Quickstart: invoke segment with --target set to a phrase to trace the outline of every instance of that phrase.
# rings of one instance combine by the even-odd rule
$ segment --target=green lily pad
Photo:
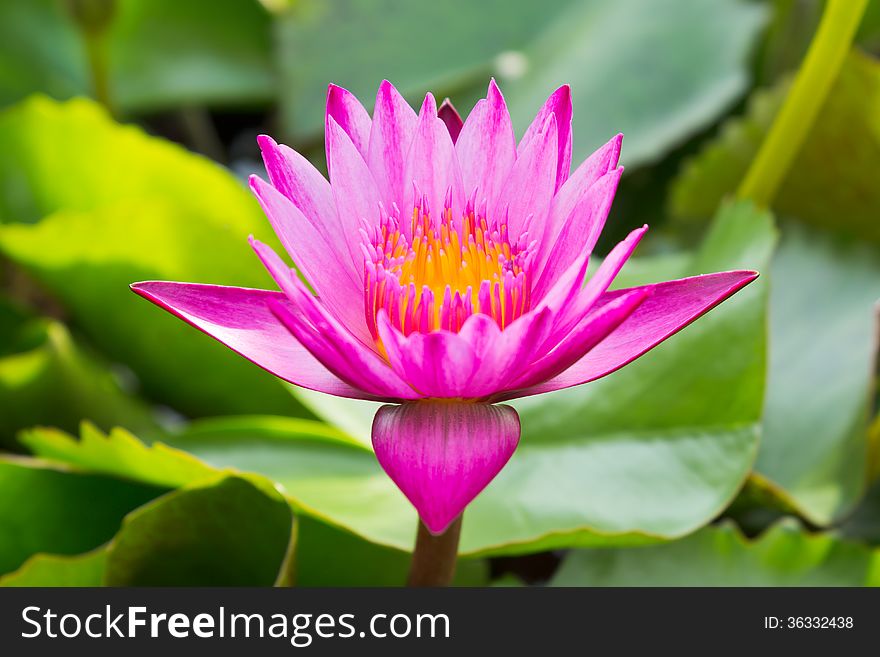
[[[64,304],[74,324],[112,359],[125,363],[137,374],[147,395],[192,416],[254,412],[301,415],[304,411],[270,375],[130,292],[128,285],[141,279],[164,279],[260,287],[272,285],[247,243],[249,233],[273,241],[272,231],[251,195],[223,168],[164,140],[149,137],[135,127],[117,125],[91,101],[79,100],[59,103],[38,97],[0,115],[0,250],[29,272]]]
[[[108,547],[104,583],[112,586],[272,586],[283,570],[292,538],[293,517],[289,506],[278,492],[267,486],[257,486],[254,482],[235,477],[226,477],[214,482],[175,490],[134,511],[126,517],[120,530]]]
[[[876,303],[880,297],[880,257],[874,249],[791,224],[787,225],[772,267],[773,284],[770,308],[770,358],[763,438],[756,469],[774,491],[815,525],[827,525],[849,512],[863,494],[867,483],[868,423],[873,402],[874,362],[876,351]]]
[[[104,41],[110,79],[109,84],[113,104],[125,111],[145,111],[182,104],[217,104],[266,102],[272,98],[276,87],[271,59],[270,16],[257,0],[214,0],[208,12],[199,0],[118,0]],[[32,93],[41,92],[62,99],[91,93],[92,88],[84,38],[62,3],[55,0],[5,0],[0,6],[0,39],[5,44],[0,56],[0,106],[18,101]]]
[[[763,7],[738,0],[726,0],[709,4],[683,0],[602,2],[598,0],[557,0],[548,3],[470,2],[417,3],[395,0],[380,2],[299,2],[279,26],[283,117],[289,134],[300,141],[321,131],[325,87],[331,81],[347,87],[369,106],[381,79],[389,78],[410,100],[419,103],[421,94],[451,95],[465,112],[493,74],[501,79],[519,135],[525,130],[538,108],[557,85],[571,83],[574,103],[574,162],[579,162],[618,131],[626,133],[625,163],[630,166],[653,159],[707,124],[744,91],[747,83],[746,55],[767,14]],[[429,26],[436,39],[424,39],[424,30],[412,26]],[[639,43],[639,48],[621,48],[620,43]]]
[[[766,10],[759,5],[738,0],[704,3],[687,0],[663,0],[646,4],[638,0],[608,1],[588,0],[576,3],[524,50],[527,71],[504,86],[516,126],[523,131],[540,105],[553,89],[564,83],[571,84],[575,112],[573,162],[579,162],[619,131],[626,135],[622,162],[629,166],[656,160],[672,147],[706,126],[745,91],[748,83],[747,58],[752,43],[765,22]],[[620,47],[621,43],[638,44],[638,47]]]
[[[64,555],[74,555],[93,549],[109,540],[118,530],[122,519],[128,512],[164,493],[165,489],[92,474],[74,472],[34,460],[7,456],[0,458],[0,574],[17,569],[29,556],[42,552]]]
[[[747,540],[733,524],[706,528],[689,537],[668,544],[636,549],[603,549],[576,551],[569,554],[551,581],[551,585],[562,586],[799,586],[880,586],[880,552],[855,543],[849,543],[831,534],[808,535],[795,520],[787,519],[776,524],[754,541]]]
[[[102,584],[106,561],[106,548],[102,547],[81,555],[68,556],[48,554],[37,554],[27,560],[19,569],[0,578],[0,587],[94,587]]]

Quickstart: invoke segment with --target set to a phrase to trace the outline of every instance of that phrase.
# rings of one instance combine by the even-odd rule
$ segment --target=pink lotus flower
[[[372,119],[353,95],[336,85],[329,88],[326,116],[326,146],[329,182],[301,155],[263,135],[259,140],[270,183],[254,175],[249,183],[279,238],[314,295],[291,267],[268,246],[251,238],[251,245],[280,288],[281,292],[176,282],[142,282],[132,286],[135,291],[279,377],[297,385],[338,396],[385,401],[374,420],[373,441],[378,461],[417,509],[427,528],[441,533],[501,470],[516,448],[520,432],[517,412],[497,402],[578,385],[605,376],[639,357],[757,277],[754,271],[729,271],[608,292],[608,288],[648,227],[638,228],[613,249],[585,284],[588,261],[609,211],[623,168],[617,166],[622,136],[614,137],[570,174],[572,109],[567,85],[552,94],[517,145],[506,104],[494,80],[464,123],[448,103],[438,112],[433,95],[427,94],[418,116],[387,80],[379,87]]]

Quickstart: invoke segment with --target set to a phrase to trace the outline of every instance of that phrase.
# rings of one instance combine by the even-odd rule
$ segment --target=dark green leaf
[[[354,93],[370,108],[380,81],[387,78],[418,107],[420,96],[430,89],[441,95],[489,78],[494,58],[503,52],[519,48],[563,9],[577,0],[552,0],[540,3],[527,2],[511,3],[504,0],[425,2],[409,2],[405,0],[306,0],[297,3],[281,18],[278,26],[279,68],[283,82],[281,89],[283,116],[288,134],[298,139],[312,136],[322,129],[326,86],[331,82],[344,86]]]
[[[289,506],[275,490],[241,478],[229,477],[210,484],[173,491],[126,516],[121,529],[108,547],[105,584],[113,586],[271,586],[278,578],[291,540],[292,518]]]
[[[63,555],[73,555],[95,548],[110,539],[116,532],[125,514],[163,493],[165,489],[88,474],[82,474],[48,466],[30,459],[7,457],[0,459],[0,573],[6,573],[19,567],[28,557],[41,551]]]
[[[880,62],[854,51],[846,61],[804,144],[781,185],[773,206],[780,216],[790,216],[821,228],[845,232],[875,241],[880,241],[880,189],[875,175],[880,168]],[[753,159],[788,89],[788,81],[783,81],[771,89],[756,92],[751,99],[745,116],[731,120],[721,130],[719,137],[710,143],[684,168],[671,193],[670,213],[684,221],[694,221],[712,215],[721,199],[735,190]]]
[[[273,97],[276,85],[271,62],[270,18],[258,0],[212,0],[209,12],[199,0],[118,0],[103,48],[108,63],[110,95],[114,105],[125,111],[144,111],[184,104],[219,104],[265,102]],[[5,0],[0,6],[0,39],[5,44],[0,56],[0,106],[18,101],[32,93],[41,92],[60,99],[91,93],[92,87],[84,37],[60,0]]]
[[[401,586],[406,580],[411,558],[409,553],[368,542],[348,532],[315,520],[307,516],[299,516],[298,526],[295,585],[308,587],[315,586]],[[486,562],[480,559],[462,559],[458,561],[453,586],[484,586],[488,580],[488,570]],[[412,531],[414,541],[415,526]]]

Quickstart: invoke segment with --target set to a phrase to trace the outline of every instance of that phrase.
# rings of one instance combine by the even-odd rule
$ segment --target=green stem
[[[100,32],[88,30],[84,32],[84,38],[91,77],[93,91],[95,99],[99,102],[112,114],[113,110],[110,94],[109,76],[104,35]]]
[[[415,587],[431,587],[448,586],[451,582],[454,575],[462,521],[460,515],[443,534],[437,535],[432,535],[420,520],[418,527],[418,532],[409,575],[406,586]]]
[[[828,0],[819,27],[788,95],[759,151],[738,190],[738,197],[751,200],[764,207],[770,204],[815,120],[845,59],[868,0]]]

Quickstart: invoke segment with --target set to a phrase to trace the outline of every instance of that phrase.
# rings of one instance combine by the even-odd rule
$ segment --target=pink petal
[[[312,295],[271,248],[251,238],[251,244],[265,266],[291,303],[289,307],[270,303],[270,308],[286,328],[329,370],[345,381],[382,399],[413,399],[419,397],[379,356],[375,351],[356,339],[348,330],[334,319]]]
[[[271,184],[286,197],[305,215],[309,222],[324,238],[328,244],[335,244],[342,239],[339,220],[336,213],[336,208],[329,182],[312,165],[308,160],[295,151],[284,145],[279,145],[270,137],[261,134],[257,139]]]
[[[456,334],[445,330],[437,330],[427,334],[415,332],[406,337],[392,325],[383,311],[378,318],[379,333],[393,368],[423,396],[435,398],[452,398],[469,396],[468,385],[478,363],[476,355],[470,344]]]
[[[479,101],[467,118],[456,145],[456,152],[461,168],[465,194],[470,195],[475,188],[479,188],[477,201],[488,200],[490,208],[494,207],[505,181],[510,173],[516,159],[516,142],[511,120],[505,101],[493,79],[489,84],[487,99]]]
[[[386,197],[389,203],[394,202],[404,210],[404,200],[411,189],[411,181],[405,181],[406,158],[414,136],[418,120],[415,113],[389,81],[385,80],[381,84],[377,93],[369,145],[367,161],[377,183],[381,189],[387,190]]]
[[[149,281],[132,284],[133,291],[195,327],[274,375],[299,386],[334,395],[362,399],[378,399],[375,395],[369,394],[346,383],[331,373],[307,350],[295,340],[271,312],[269,305],[272,301],[289,308],[289,302],[281,292],[222,286],[160,281]],[[195,371],[194,377],[198,378],[201,374]]]
[[[507,406],[467,403],[422,401],[398,406],[382,406],[373,421],[372,442],[380,465],[415,507],[426,527],[434,534],[440,534],[462,513],[467,505],[490,483],[511,457],[519,441],[520,425],[516,411]]]
[[[345,89],[331,83],[328,87],[326,107],[326,117],[332,117],[341,128],[345,131],[360,154],[366,160],[371,129],[371,120],[369,115],[354,95]]]
[[[582,195],[565,222],[553,248],[548,250],[549,258],[540,271],[540,278],[532,293],[534,298],[541,298],[552,283],[564,271],[581,255],[591,253],[602,230],[611,207],[622,171],[621,167],[608,173],[593,184],[587,192]]]
[[[365,220],[371,225],[378,223],[381,198],[375,182],[366,164],[349,137],[332,116],[328,116],[326,128],[328,165],[332,189],[340,222],[340,228],[346,238],[349,256],[356,270],[363,275],[363,254],[361,250],[360,237],[361,222]]]
[[[618,134],[584,161],[558,191],[552,203],[544,234],[534,236],[540,240],[537,262],[542,268],[550,254],[550,249],[556,242],[558,236],[568,218],[580,203],[583,196],[589,194],[596,181],[617,167],[623,136]]]
[[[281,242],[299,269],[331,312],[362,340],[370,339],[364,316],[362,284],[354,271],[351,261],[347,258],[339,258],[337,254],[342,247],[327,242],[301,211],[276,189],[256,176],[251,176],[250,185]]]
[[[565,317],[573,315],[578,319],[585,314],[608,289],[636,248],[647,231],[649,226],[645,225],[640,228],[631,231],[626,238],[615,246],[580,291],[574,301],[565,309],[566,313],[559,318],[564,321]]]
[[[503,216],[506,212],[510,234],[516,238],[520,236],[528,220],[532,223],[529,232],[533,239],[542,234],[555,188],[557,157],[557,126],[555,116],[551,113],[544,123],[541,131],[535,135],[518,156],[503,186],[497,202],[492,213],[493,218]]]
[[[651,294],[622,325],[565,372],[543,383],[504,397],[509,398],[538,394],[585,383],[609,374],[642,355],[710,310],[756,278],[759,273],[752,271],[730,271],[665,282],[643,287],[651,289]],[[596,309],[639,287],[605,293],[595,304]]]
[[[438,109],[438,116],[444,123],[454,144],[457,142],[463,126],[463,122],[461,117],[449,98],[446,98]]]
[[[579,323],[600,297],[609,287],[620,270],[631,255],[647,230],[647,225],[633,231],[611,251],[585,285],[581,286],[588,258],[587,254],[581,254],[540,302],[537,307],[548,306],[555,311],[553,331],[546,346],[550,348],[564,338],[575,325]]]
[[[461,176],[453,143],[443,121],[438,118],[434,97],[429,92],[426,96],[421,109],[414,138],[407,156],[405,183],[413,184],[427,198],[429,211],[432,217],[439,217],[444,208],[447,195],[451,190],[453,216],[458,217],[463,209],[464,199]],[[420,200],[409,197],[413,200],[402,209],[408,218],[408,213]]]
[[[572,117],[572,106],[570,89],[569,85],[563,85],[553,92],[542,107],[520,141],[517,157],[521,156],[525,149],[536,134],[540,132],[543,125],[550,115],[555,115],[558,129],[556,178],[555,189],[559,189],[568,178],[571,165],[572,141],[571,123]]]
[[[588,314],[552,351],[528,366],[526,371],[510,388],[525,388],[542,382],[563,372],[580,359],[622,324],[652,292],[652,288],[638,288],[626,294],[621,295]]]
[[[458,335],[469,344],[478,358],[483,358],[495,341],[501,335],[501,330],[496,321],[490,316],[480,313],[475,313],[467,318],[459,331]]]
[[[552,328],[554,317],[550,308],[543,308],[521,316],[497,335],[482,355],[467,388],[467,398],[485,398],[502,389],[519,375],[524,367],[535,359],[540,349],[546,342]]]

